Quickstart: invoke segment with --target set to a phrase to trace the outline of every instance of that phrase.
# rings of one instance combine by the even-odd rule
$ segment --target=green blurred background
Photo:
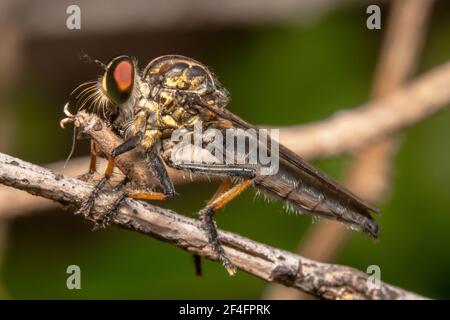
[[[70,92],[77,84],[95,77],[99,72],[95,65],[81,62],[77,56],[82,49],[93,57],[106,61],[117,53],[137,56],[141,67],[160,54],[177,53],[193,57],[212,67],[232,96],[231,110],[252,123],[279,126],[305,123],[325,118],[340,109],[358,106],[368,99],[384,30],[372,31],[365,28],[365,5],[339,7],[302,22],[280,21],[249,25],[245,24],[175,28],[104,33],[89,33],[89,23],[81,31],[67,32],[62,36],[31,36],[23,40],[23,65],[10,95],[8,108],[0,107],[1,113],[13,122],[9,146],[3,151],[28,161],[43,164],[64,159],[70,150],[72,130],[60,130],[59,125],[63,106]],[[8,297],[14,299],[47,298],[80,299],[182,299],[213,298],[258,299],[268,284],[242,272],[231,278],[219,264],[205,261],[203,278],[195,277],[191,256],[175,247],[145,236],[111,227],[105,230],[92,232],[90,225],[66,211],[56,209],[49,212],[37,212],[11,220],[2,267],[1,279]],[[381,206],[383,214],[378,220],[382,231],[377,243],[355,231],[337,258],[337,262],[364,270],[370,265],[380,265],[382,281],[434,298],[450,298],[450,165],[450,110],[447,109],[401,133],[401,145],[396,157],[392,193]],[[219,227],[286,250],[294,250],[307,229],[314,223],[309,216],[286,213],[280,202],[267,203],[250,191],[231,203],[217,218]],[[419,64],[418,74],[450,59],[450,5],[441,1],[434,10]],[[177,186],[180,197],[163,205],[194,218],[196,212],[212,194],[215,185],[201,184]],[[313,162],[322,169],[339,180],[348,162],[348,156]],[[81,267],[81,290],[67,290],[66,285],[66,267],[73,264]],[[84,141],[77,144],[77,156],[88,155],[88,143]],[[383,24],[386,20],[388,7],[382,6]]]

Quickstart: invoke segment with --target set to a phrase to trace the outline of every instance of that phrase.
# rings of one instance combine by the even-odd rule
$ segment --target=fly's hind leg
[[[219,187],[211,199],[208,203],[209,204],[210,203],[222,194],[231,188],[232,182],[230,178],[226,178]],[[198,276],[202,276],[203,274],[202,268],[201,257],[198,255],[196,255],[194,253],[193,257],[195,270],[195,274]]]
[[[225,254],[223,247],[218,239],[217,228],[213,216],[227,204],[253,184],[253,179],[246,179],[231,188],[227,191],[223,193],[215,199],[209,202],[206,207],[199,211],[200,218],[203,224],[204,229],[207,231],[209,241],[213,247],[223,265],[230,275],[234,275],[236,272],[236,267],[228,258]]]
[[[219,211],[227,204],[253,184],[253,181],[256,175],[256,169],[248,167],[240,166],[221,165],[213,164],[194,164],[188,163],[184,164],[172,165],[179,169],[188,170],[196,172],[217,174],[221,174],[229,176],[237,176],[245,179],[232,187],[231,183],[231,179],[227,178],[218,189],[213,197],[204,208],[199,211],[200,220],[202,221],[202,228],[206,231],[209,241],[222,264],[230,275],[234,275],[236,272],[236,267],[228,258],[218,238],[217,228],[214,219],[214,215]]]

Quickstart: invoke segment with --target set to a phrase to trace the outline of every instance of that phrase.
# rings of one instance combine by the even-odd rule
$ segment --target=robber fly
[[[177,129],[191,134],[200,122],[203,128],[212,128],[222,131],[229,129],[258,129],[226,109],[229,102],[229,94],[219,82],[214,74],[203,64],[190,58],[178,55],[170,55],[159,57],[150,62],[144,70],[138,70],[136,59],[124,55],[113,58],[107,65],[98,62],[104,71],[99,79],[86,83],[74,90],[72,102],[78,110],[85,109],[97,114],[123,139],[123,143],[116,147],[108,157],[108,164],[104,177],[98,182],[89,198],[83,204],[80,211],[88,214],[99,192],[111,177],[115,164],[116,157],[140,145],[146,151],[149,167],[160,182],[160,192],[126,192],[106,215],[109,220],[124,197],[151,200],[165,200],[174,196],[175,189],[166,169],[166,165],[185,172],[190,172],[225,176],[224,180],[212,198],[198,213],[207,233],[210,242],[221,261],[230,274],[235,273],[235,267],[226,256],[217,236],[217,232],[213,216],[228,203],[249,187],[253,186],[267,195],[282,200],[296,211],[309,212],[318,216],[336,220],[363,231],[376,238],[378,234],[378,227],[370,213],[379,213],[378,209],[368,204],[337,183],[284,146],[279,144],[279,170],[272,175],[261,175],[261,165],[229,164],[176,161],[172,136]],[[90,172],[95,172],[95,158],[99,148],[92,142]],[[269,146],[275,142],[268,137]]]

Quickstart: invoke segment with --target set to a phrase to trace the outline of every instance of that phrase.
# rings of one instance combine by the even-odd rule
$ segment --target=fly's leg
[[[106,212],[96,219],[96,225],[94,229],[104,228],[109,225],[109,224],[114,218],[117,213],[120,206],[126,198],[130,198],[138,200],[160,200],[162,201],[170,198],[163,193],[155,192],[131,192],[125,191],[121,192],[107,212]]]
[[[222,183],[211,199],[208,203],[209,204],[215,199],[225,192],[231,188],[232,182],[230,178],[226,178]],[[198,255],[193,255],[194,260],[195,272],[197,276],[202,276],[203,272],[202,271],[201,257]]]
[[[100,192],[104,186],[110,179],[112,175],[115,164],[115,159],[112,157],[108,157],[108,164],[103,178],[97,182],[88,198],[84,201],[80,208],[75,214],[82,214],[86,217],[88,217],[92,208],[95,203],[95,199],[99,196]]]
[[[147,155],[150,161],[150,165],[160,182],[165,196],[168,198],[172,198],[175,194],[175,189],[172,181],[168,173],[163,161],[159,155],[155,152],[151,152]]]
[[[224,250],[218,238],[217,229],[213,216],[227,204],[244,191],[253,184],[253,179],[247,179],[245,180],[219,195],[219,196],[208,203],[206,207],[199,211],[200,218],[203,224],[203,228],[207,231],[209,241],[217,254],[223,265],[230,275],[234,275],[236,272],[236,267],[228,258],[225,254]]]
[[[182,170],[186,170],[199,173],[212,174],[224,175],[229,176],[254,178],[256,175],[256,169],[252,167],[247,167],[240,165],[228,165],[214,164],[192,163],[170,163],[170,166],[176,169]]]
[[[171,198],[175,195],[175,190],[171,179],[161,158],[155,153],[152,152],[148,154],[148,160],[149,158],[151,168],[155,174],[156,174],[160,181],[163,192],[150,192],[146,191],[142,192],[137,191],[128,193],[127,197],[134,199],[143,200],[161,200],[159,201],[167,200]]]
[[[108,211],[96,219],[95,224],[93,230],[97,230],[102,228],[106,228],[109,224],[113,218],[114,214],[118,209],[123,201],[127,196],[127,192],[121,192],[113,204],[108,210]]]
[[[248,167],[227,165],[207,164],[200,164],[183,163],[179,164],[170,164],[175,168],[183,170],[188,170],[201,173],[220,174],[231,176],[237,176],[245,179],[231,188],[231,181],[225,180],[213,197],[202,210],[199,211],[199,214],[203,229],[207,232],[208,240],[212,246],[218,257],[230,275],[234,275],[236,272],[236,268],[234,265],[225,254],[224,250],[218,238],[217,228],[214,219],[214,214],[219,211],[227,204],[253,184],[253,181],[256,175],[256,169]]]
[[[163,201],[169,199],[173,197],[175,193],[174,186],[160,157],[156,154],[151,153],[148,156],[152,168],[160,180],[163,192],[135,191],[127,191],[121,192],[109,210],[96,220],[99,222],[99,227],[106,227],[114,217],[123,201],[127,198],[130,198],[138,200],[156,200]]]
[[[128,193],[124,191],[123,190],[129,182],[130,181],[128,177],[126,177],[121,181],[114,187],[112,191],[115,192],[120,192],[118,197],[117,198],[114,202],[112,206],[107,212],[96,219],[96,222],[93,229],[96,230],[101,228],[105,228],[110,222],[112,217],[111,213],[116,211],[120,205],[122,201],[126,198]]]
[[[195,275],[198,276],[202,276],[203,274],[201,261],[201,257],[198,255],[194,254],[193,257],[194,264],[195,268]]]
[[[115,158],[120,155],[126,152],[135,148],[139,143],[143,135],[137,135],[130,138],[121,144],[112,151],[110,156],[108,156],[108,164],[104,175],[102,179],[95,185],[93,190],[89,196],[84,202],[76,214],[82,214],[87,217],[89,215],[92,208],[95,203],[95,200],[99,195],[104,186],[110,179],[113,173],[115,165]]]

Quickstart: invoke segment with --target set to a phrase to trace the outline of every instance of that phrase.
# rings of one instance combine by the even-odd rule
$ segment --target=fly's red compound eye
[[[121,104],[126,102],[130,98],[133,91],[134,83],[135,70],[135,66],[131,58],[127,56],[118,56],[111,60],[108,64],[103,79],[102,86],[103,90],[111,101],[116,104]]]
[[[115,83],[116,83],[118,88],[120,92],[125,92],[129,89],[132,84],[133,78],[133,64],[128,61],[120,61],[115,68],[113,75]]]

